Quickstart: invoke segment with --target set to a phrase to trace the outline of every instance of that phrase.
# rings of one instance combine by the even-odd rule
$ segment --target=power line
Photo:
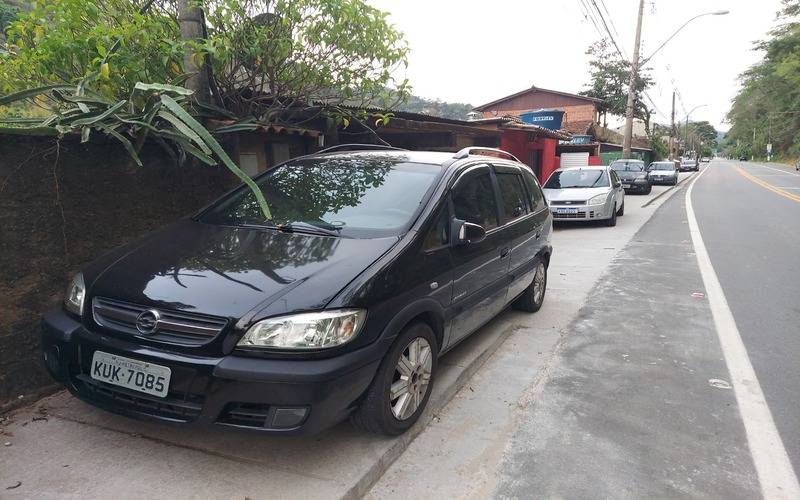
[[[599,27],[595,18],[592,14],[592,12],[585,0],[578,0],[584,17],[584,19],[591,21],[594,26],[595,30],[600,37],[603,38],[605,37]]]
[[[602,23],[609,38],[620,56],[627,59],[620,48],[610,29],[602,12],[598,6],[595,0],[589,0],[594,7]]]

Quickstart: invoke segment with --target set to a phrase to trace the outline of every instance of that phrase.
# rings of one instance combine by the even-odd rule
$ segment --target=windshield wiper
[[[274,227],[283,232],[294,232],[310,234],[333,236],[340,236],[341,227],[326,223],[326,226],[300,221],[297,221],[286,224],[279,224]]]

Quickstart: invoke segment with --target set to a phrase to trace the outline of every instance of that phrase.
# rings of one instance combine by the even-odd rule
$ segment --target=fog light
[[[296,407],[294,408],[277,408],[275,411],[271,427],[274,428],[290,428],[299,426],[305,419],[308,412],[308,407]]]

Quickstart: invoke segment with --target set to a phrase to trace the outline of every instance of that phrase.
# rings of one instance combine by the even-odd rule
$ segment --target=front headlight
[[[343,309],[299,314],[265,319],[255,324],[249,329],[238,343],[238,347],[255,347],[289,349],[315,349],[335,347],[349,342],[356,336],[363,325],[367,311],[358,309]]]
[[[83,306],[85,294],[85,285],[82,273],[77,273],[73,278],[68,288],[64,301],[64,305],[67,311],[71,312],[81,317],[83,310]]]
[[[591,205],[601,205],[605,203],[607,199],[608,195],[606,194],[602,194],[593,197],[588,200],[588,204]]]

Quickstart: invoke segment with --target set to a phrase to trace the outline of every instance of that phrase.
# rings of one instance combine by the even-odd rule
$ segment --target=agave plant
[[[253,180],[233,162],[216,139],[188,110],[193,108],[198,116],[237,119],[224,109],[191,101],[192,90],[176,85],[137,82],[128,99],[115,102],[92,90],[83,81],[77,85],[51,85],[0,96],[0,106],[28,100],[47,101],[49,114],[45,119],[32,119],[0,118],[0,133],[62,136],[66,134],[80,134],[82,143],[88,141],[92,133],[102,133],[119,141],[138,165],[143,165],[137,153],[148,137],[159,144],[172,159],[180,164],[190,155],[207,165],[216,165],[220,162],[247,185],[252,191],[266,219],[271,219],[271,212],[261,190]],[[256,129],[256,122],[244,120],[215,129],[214,134]]]

